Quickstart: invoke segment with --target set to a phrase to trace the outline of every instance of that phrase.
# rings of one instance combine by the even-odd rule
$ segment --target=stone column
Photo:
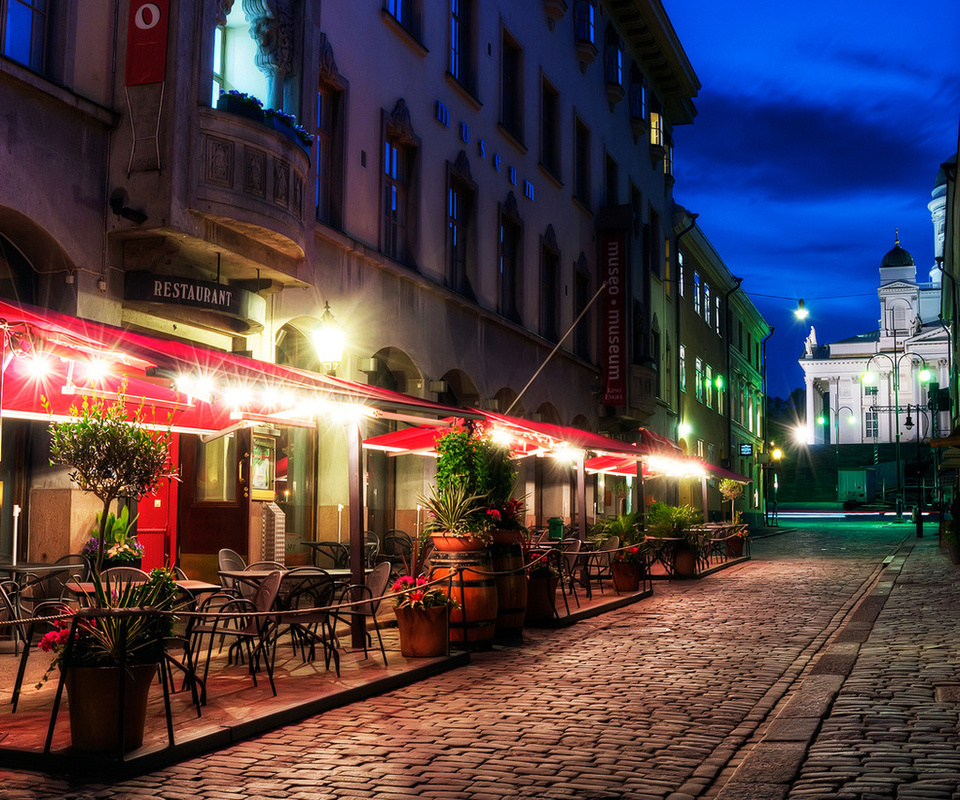
[[[283,85],[286,77],[292,70],[293,36],[293,18],[290,6],[290,0],[243,0],[243,8],[246,20],[250,23],[250,36],[257,42],[258,50],[256,65],[268,78],[269,93],[267,104],[269,108],[282,109],[283,101]]]
[[[806,437],[808,446],[816,443],[815,432],[816,418],[814,412],[814,378],[808,374],[805,379],[806,399]]]

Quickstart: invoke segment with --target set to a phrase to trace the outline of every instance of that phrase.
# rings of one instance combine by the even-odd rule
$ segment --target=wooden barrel
[[[490,553],[485,550],[477,552],[434,552],[431,556],[430,581],[452,576],[450,594],[460,604],[460,608],[452,610],[450,617],[450,642],[462,649],[487,649],[492,647],[497,618],[497,590]]]
[[[497,601],[498,605],[495,635],[497,639],[516,639],[521,637],[527,602],[527,582],[522,548],[519,544],[495,545],[491,546],[492,567],[496,577]]]

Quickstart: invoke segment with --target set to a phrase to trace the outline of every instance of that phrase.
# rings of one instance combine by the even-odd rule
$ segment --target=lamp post
[[[917,445],[916,455],[917,469],[917,500],[916,533],[917,538],[923,538],[923,484],[922,479],[924,470],[921,469],[921,442],[922,438],[920,425],[921,417],[921,407],[918,403],[916,406],[917,420],[917,435],[916,439]],[[909,431],[913,428],[913,421],[911,417],[911,411],[912,406],[907,405],[907,417],[904,423],[904,427]]]
[[[837,406],[834,415],[835,442],[837,481],[837,500],[840,501],[840,484],[839,480],[840,462],[840,413],[845,410],[849,412],[848,423],[852,425],[856,423],[857,419],[852,409],[848,406]],[[839,395],[839,380],[838,383],[838,390],[837,394]],[[837,399],[839,404],[839,396]]]
[[[900,364],[904,358],[909,358],[911,365],[920,362],[923,366],[917,377],[922,384],[930,380],[930,373],[927,368],[925,359],[920,354],[905,352],[897,355],[896,344],[893,356],[887,353],[876,353],[869,358],[864,373],[861,378],[861,382],[868,385],[872,385],[878,377],[870,371],[870,366],[874,359],[884,358],[890,361],[894,396],[894,403],[892,407],[888,407],[895,415],[895,446],[897,481],[897,501],[896,516],[898,520],[902,519],[902,514],[904,502],[904,488],[901,467],[900,425],[899,415],[900,411],[899,400]]]
[[[313,333],[313,341],[319,361],[325,370],[334,373],[341,363],[345,341],[345,329],[334,317],[329,306],[329,302],[326,302],[324,310]]]

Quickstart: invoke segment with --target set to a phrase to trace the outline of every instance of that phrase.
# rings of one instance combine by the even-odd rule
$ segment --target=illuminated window
[[[448,168],[447,211],[448,280],[452,289],[471,299],[475,299],[476,276],[475,251],[476,186],[470,178],[469,166],[462,151],[456,163]]]
[[[703,303],[702,301],[703,316],[706,323],[709,327],[711,324],[711,290],[709,285],[705,281],[703,284]]]
[[[680,392],[686,392],[686,351],[685,346],[681,344],[679,347],[679,380]]]
[[[721,312],[721,298],[719,294],[715,298],[715,326],[716,332],[719,336],[723,336],[721,322],[722,317]]]
[[[678,291],[680,297],[684,297],[684,266],[683,253],[678,251],[677,256],[678,269],[677,273]]]
[[[877,438],[879,434],[878,412],[874,410],[867,410],[865,413],[865,436],[868,438]]]
[[[713,377],[712,368],[706,365],[703,380],[705,393],[705,404],[708,408],[712,408],[713,390]]]
[[[575,35],[578,42],[584,43],[590,45],[596,45],[596,14],[597,12],[595,0],[576,0],[575,7]]]
[[[269,84],[267,76],[257,68],[258,44],[251,36],[251,24],[246,19],[240,3],[236,3],[226,18],[226,25],[215,27],[214,34],[213,63],[213,83],[212,106],[216,106],[221,91],[234,90],[248,94],[260,100],[264,107],[269,106]]]
[[[701,283],[699,273],[695,271],[694,274],[693,284],[694,298],[694,310],[697,315],[701,315],[701,300],[700,285]]]
[[[703,402],[704,396],[704,379],[703,364],[701,359],[697,358],[695,362],[695,383],[696,389],[695,396],[698,401]]]

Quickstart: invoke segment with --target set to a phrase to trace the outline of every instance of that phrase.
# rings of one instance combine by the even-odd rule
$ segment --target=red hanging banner
[[[125,82],[127,86],[134,86],[164,82],[168,31],[169,0],[130,0],[127,42]]]
[[[626,315],[626,239],[623,232],[604,233],[601,238],[601,254],[603,278],[607,283],[607,289],[603,296],[601,328],[601,347],[604,390],[603,405],[611,407],[625,407],[627,403],[626,392],[626,340],[627,332]]]

